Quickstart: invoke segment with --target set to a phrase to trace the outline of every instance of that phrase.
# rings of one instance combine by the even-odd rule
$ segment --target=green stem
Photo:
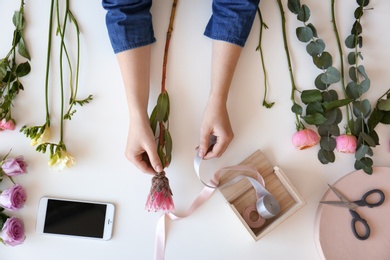
[[[49,102],[49,98],[48,94],[49,90],[49,79],[50,61],[51,51],[52,31],[52,25],[54,9],[54,4],[55,0],[52,0],[51,3],[50,14],[49,23],[48,42],[47,54],[46,67],[45,86],[45,96],[46,116],[46,124],[49,128],[50,126],[50,121]]]
[[[264,57],[262,47],[262,41],[263,27],[267,28],[267,26],[263,21],[261,12],[259,7],[258,6],[257,10],[259,17],[260,21],[260,25],[259,42],[258,47],[255,49],[259,51],[260,54],[264,78],[264,94],[263,103],[262,103],[266,108],[270,108],[274,105],[273,101],[272,103],[268,103],[266,100],[268,87],[267,86],[267,70],[266,72]]]
[[[337,41],[338,48],[339,52],[340,63],[341,81],[343,92],[345,97],[347,97],[347,95],[345,83],[345,72],[344,67],[343,50],[341,44],[341,42],[337,26],[337,24],[335,12],[335,0],[331,0],[331,7],[332,21],[333,27]],[[348,123],[350,120],[350,104],[349,104],[347,105],[346,105],[347,125],[346,129],[347,133],[351,133],[349,128]],[[352,110],[351,112],[351,117],[352,115]]]
[[[286,31],[286,21],[283,6],[281,0],[277,0],[279,7],[280,12],[282,21],[282,30],[284,43],[284,47],[286,54],[288,65],[290,75],[291,85],[292,85],[291,94],[290,98],[294,105],[295,103],[296,105],[295,98],[295,91],[297,90],[294,78],[292,66],[289,49],[288,47]],[[299,119],[299,115],[295,113],[295,115],[297,123],[297,127],[301,126],[302,125]]]

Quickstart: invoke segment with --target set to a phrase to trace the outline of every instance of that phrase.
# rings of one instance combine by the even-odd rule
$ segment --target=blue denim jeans
[[[115,53],[147,45],[156,41],[154,34],[152,23],[152,17],[150,10],[152,4],[152,0],[102,0],[103,8],[107,10],[106,19],[106,23],[109,36],[113,49]],[[206,27],[204,34],[212,39],[229,42],[243,47],[249,35],[260,0],[213,0],[212,7],[212,15]]]

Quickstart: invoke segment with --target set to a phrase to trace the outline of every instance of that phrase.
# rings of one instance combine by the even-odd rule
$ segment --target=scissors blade
[[[358,205],[354,203],[339,201],[320,201],[321,204],[325,204],[335,206],[341,207],[345,207],[350,209],[354,209],[359,206]]]
[[[339,190],[332,186],[328,184],[328,185],[330,188],[342,202],[348,203],[351,204],[351,200],[350,202]]]

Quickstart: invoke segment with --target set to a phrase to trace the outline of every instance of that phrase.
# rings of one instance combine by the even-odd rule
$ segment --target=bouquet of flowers
[[[14,182],[13,177],[22,174],[27,173],[27,167],[28,165],[24,160],[23,156],[19,156],[14,158],[7,158],[8,153],[0,163],[0,184],[6,176],[12,182],[12,186],[0,192],[0,241],[6,245],[15,246],[22,244],[25,239],[25,235],[24,226],[22,220],[16,217],[8,215],[5,211],[16,211],[23,208],[26,198],[26,192],[22,186]]]

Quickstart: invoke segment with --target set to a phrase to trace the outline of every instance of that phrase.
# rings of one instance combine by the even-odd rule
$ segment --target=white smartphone
[[[91,201],[75,200],[60,198],[46,197],[42,197],[39,202],[36,228],[38,233],[45,234],[67,236],[105,240],[111,239],[113,227],[115,206],[111,203]]]

